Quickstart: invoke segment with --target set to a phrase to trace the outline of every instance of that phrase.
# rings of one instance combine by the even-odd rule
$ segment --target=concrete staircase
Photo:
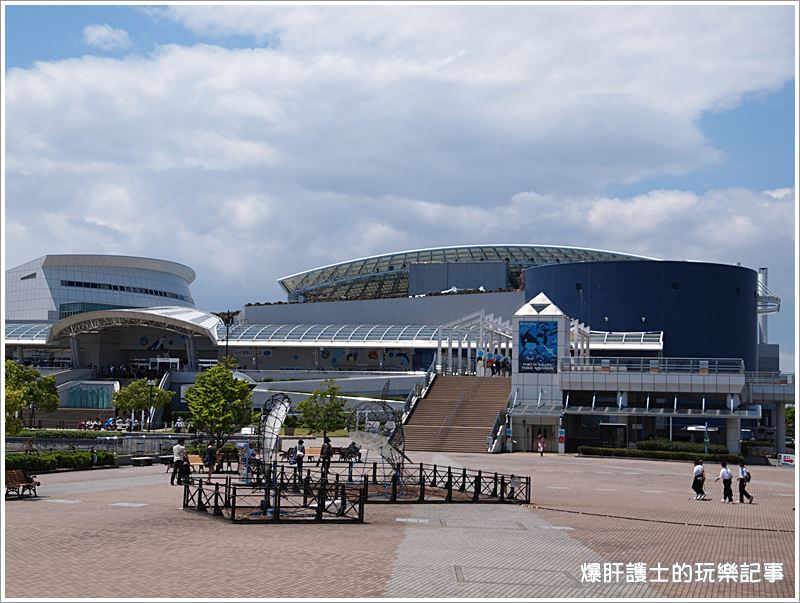
[[[504,408],[511,390],[511,379],[507,377],[438,376],[425,399],[418,401],[408,421],[404,426],[405,448],[410,451],[462,452],[487,452],[487,437],[498,412]]]

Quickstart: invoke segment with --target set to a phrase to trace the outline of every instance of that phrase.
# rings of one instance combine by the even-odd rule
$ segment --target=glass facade
[[[409,292],[409,266],[413,264],[472,262],[505,262],[509,268],[509,286],[515,289],[521,286],[521,271],[532,266],[573,262],[648,259],[639,256],[599,250],[551,246],[523,245],[487,245],[423,249],[369,257],[318,268],[279,279],[280,284],[287,290],[290,300],[309,301],[331,301],[343,299],[369,299],[408,296]]]

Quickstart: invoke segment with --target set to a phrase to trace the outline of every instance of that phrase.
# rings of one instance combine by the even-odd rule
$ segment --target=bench
[[[152,465],[153,458],[148,456],[143,456],[139,457],[132,457],[131,459],[134,466],[148,466]]]
[[[358,459],[359,457],[358,453],[348,453],[348,447],[333,447],[332,450],[333,455],[338,455],[338,461],[349,462],[347,461]]]
[[[307,447],[306,450],[304,460],[307,461],[312,461],[319,458],[320,452],[320,447]]]
[[[190,471],[196,471],[201,472],[205,466],[204,461],[202,456],[198,454],[188,454],[188,463],[190,466]],[[197,466],[197,469],[194,467]]]
[[[22,470],[18,469],[6,470],[5,474],[6,496],[13,491],[21,499],[26,491],[34,497],[39,497],[36,490],[37,486],[41,485],[39,481],[36,481],[33,475],[28,478]]]

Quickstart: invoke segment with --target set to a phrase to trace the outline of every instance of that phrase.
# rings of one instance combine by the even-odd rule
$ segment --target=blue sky
[[[319,7],[311,6],[6,6],[6,106],[7,266],[52,252],[101,252],[162,257],[192,265],[199,274],[193,289],[198,305],[211,310],[283,297],[276,278],[318,265],[400,249],[469,243],[546,243],[602,248],[671,259],[692,259],[770,267],[770,287],[783,297],[784,310],[771,320],[770,337],[781,344],[784,369],[794,363],[795,83],[793,6],[714,6]],[[83,30],[93,25],[98,31],[91,45]]]

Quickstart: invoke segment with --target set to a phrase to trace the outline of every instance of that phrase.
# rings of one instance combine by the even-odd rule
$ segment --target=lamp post
[[[149,399],[148,422],[148,433],[151,429],[151,417],[153,402],[153,388],[156,384],[154,380],[149,379],[147,380]],[[142,419],[144,422],[144,415]]]
[[[230,327],[232,326],[235,316],[238,315],[238,311],[231,311],[229,310],[225,312],[220,312],[216,315],[222,320],[224,325],[226,329],[225,350],[225,358],[228,358],[229,350],[229,337]]]
[[[642,331],[646,331],[645,330],[646,317],[644,316],[641,317],[642,327]]]

